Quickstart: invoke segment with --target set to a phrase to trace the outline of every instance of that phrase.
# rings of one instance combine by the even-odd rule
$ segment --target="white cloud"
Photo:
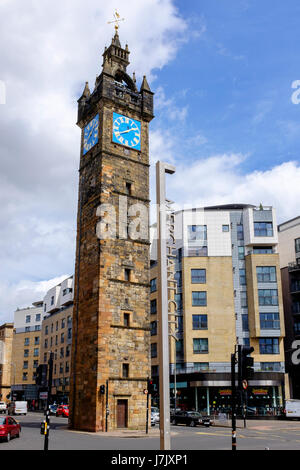
[[[0,282],[0,291],[1,305],[4,313],[0,313],[0,324],[8,321],[13,322],[13,313],[16,309],[31,306],[33,302],[42,300],[48,290],[61,282],[69,276],[67,275],[62,275],[47,281],[43,281],[33,282],[35,281],[22,280],[16,283],[10,283],[3,281]]]
[[[299,162],[293,161],[286,162],[264,171],[253,171],[246,174],[242,172],[241,164],[248,156],[240,154],[224,154],[201,159],[187,166],[177,160],[177,171],[168,181],[168,189],[170,197],[182,206],[189,205],[196,207],[233,203],[247,203],[256,205],[260,204],[274,206],[277,212],[278,223],[299,215],[300,182],[300,167]]]
[[[1,208],[0,229],[0,313],[2,320],[10,318],[16,306],[33,302],[40,291],[40,282],[34,283],[34,279],[52,279],[62,272],[73,272],[75,252],[75,235],[80,132],[76,126],[77,110],[77,100],[83,90],[84,82],[88,79],[92,90],[96,76],[101,73],[103,47],[109,45],[114,32],[113,26],[107,24],[116,8],[125,19],[120,28],[120,40],[123,45],[128,44],[131,51],[129,73],[135,72],[139,81],[145,73],[151,86],[155,77],[155,70],[162,68],[174,58],[179,47],[188,37],[187,24],[180,16],[172,0],[129,0],[125,3],[120,0],[115,0],[112,4],[103,0],[26,0],[2,0],[0,4],[0,16],[1,64],[0,81],[4,83],[6,91],[6,104],[0,106],[0,204]],[[28,294],[24,289],[19,286],[28,286]]]

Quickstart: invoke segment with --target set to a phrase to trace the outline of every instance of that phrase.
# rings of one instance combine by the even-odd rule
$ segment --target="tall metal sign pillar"
[[[158,269],[158,322],[159,344],[159,385],[160,407],[160,450],[171,450],[170,427],[170,390],[169,367],[170,362],[169,353],[169,328],[168,305],[167,257],[167,245],[166,194],[165,173],[171,174],[175,173],[175,167],[166,163],[160,161],[156,163],[156,191],[157,213],[157,247]]]

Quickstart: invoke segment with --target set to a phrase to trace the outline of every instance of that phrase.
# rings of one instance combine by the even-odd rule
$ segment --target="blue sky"
[[[175,59],[158,73],[158,80],[168,97],[174,97],[178,107],[187,108],[186,120],[177,125],[165,115],[153,122],[153,127],[163,125],[174,126],[175,136],[182,150],[186,145],[186,140],[200,133],[206,141],[190,150],[189,160],[213,154],[227,152],[240,152],[251,155],[243,164],[242,173],[254,170],[265,170],[288,159],[299,159],[300,107],[291,103],[291,83],[300,77],[298,49],[300,6],[299,2],[291,1],[287,3],[276,1],[231,1],[209,0],[195,1],[175,1],[180,14],[187,19],[192,29],[200,28],[199,36],[191,37],[179,50]]]
[[[168,178],[168,196],[176,202],[178,207],[233,203],[269,204],[276,208],[279,223],[299,215],[300,185],[299,145],[300,127],[300,105],[292,104],[292,83],[300,79],[299,54],[298,50],[300,7],[298,0],[286,2],[265,0],[126,0],[115,0],[111,3],[101,0],[25,0],[2,0],[0,4],[0,33],[1,47],[0,94],[4,84],[6,92],[5,104],[0,104],[0,323],[11,318],[14,310],[42,298],[46,290],[74,272],[80,131],[76,125],[77,101],[87,79],[93,90],[96,75],[100,75],[104,45],[109,46],[114,30],[108,23],[116,7],[126,19],[120,28],[121,43],[129,45],[131,63],[127,72],[136,72],[138,85],[145,73],[155,96],[155,118],[150,125],[151,199],[155,203],[155,164],[158,159],[172,162],[177,168],[175,175]]]

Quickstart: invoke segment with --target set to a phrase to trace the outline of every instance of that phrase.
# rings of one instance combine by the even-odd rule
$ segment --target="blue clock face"
[[[94,145],[98,143],[99,123],[99,115],[97,114],[86,126],[84,129],[84,134],[83,151],[83,155],[85,155]]]
[[[112,141],[119,144],[129,147],[136,150],[141,150],[141,123],[136,120],[120,114],[113,112],[113,130]]]

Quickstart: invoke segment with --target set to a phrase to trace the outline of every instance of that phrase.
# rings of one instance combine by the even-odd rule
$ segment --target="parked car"
[[[160,417],[159,409],[156,407],[151,407],[151,425],[152,423],[152,419],[155,426],[156,423],[159,423]]]
[[[172,416],[171,423],[176,425],[179,424],[186,424],[187,426],[191,426],[193,427],[197,425],[203,425],[207,427],[211,426],[211,421],[209,417],[205,416],[198,412],[194,411],[179,411],[181,412],[177,412]]]
[[[60,416],[67,417],[69,416],[69,406],[67,405],[59,405],[57,408],[56,412],[56,416]]]
[[[7,409],[7,406],[5,402],[1,401],[0,402],[0,412],[1,414],[5,414]]]
[[[49,411],[50,415],[56,415],[56,410],[57,412],[58,405],[53,405],[55,404],[51,405],[50,404]]]
[[[12,401],[14,402],[10,402],[8,406],[8,414],[10,415],[14,415],[19,414],[19,415],[23,414],[26,415],[27,413],[27,402],[25,401]]]
[[[8,442],[10,441],[11,437],[20,437],[21,427],[19,423],[13,418],[11,416],[8,416],[4,417],[0,417],[0,439],[4,439]]]

